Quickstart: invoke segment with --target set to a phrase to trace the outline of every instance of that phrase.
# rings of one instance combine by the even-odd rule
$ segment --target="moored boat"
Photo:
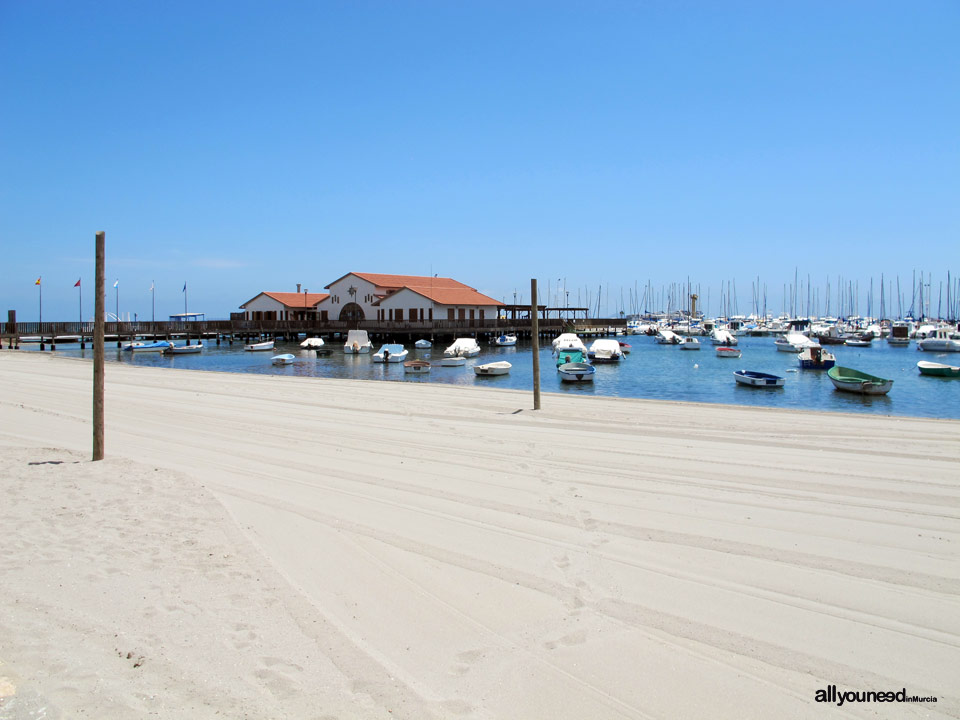
[[[274,365],[289,365],[293,363],[296,357],[292,354],[286,353],[288,354],[280,354],[272,357],[271,360]]]
[[[462,356],[451,356],[447,357],[443,357],[440,361],[440,365],[444,367],[451,367],[464,366],[466,362],[466,358]]]
[[[488,363],[474,366],[474,371],[477,376],[495,376],[508,374],[512,366],[510,362],[503,361]]]
[[[960,367],[945,364],[922,361],[917,363],[918,370],[922,375],[939,377],[960,378]]]
[[[932,335],[917,341],[918,349],[925,351],[944,352],[960,352],[960,336],[949,328],[937,328]]]
[[[174,345],[171,341],[162,340],[160,341],[144,342],[133,342],[125,346],[123,349],[134,352],[163,352]]]
[[[264,342],[248,344],[244,345],[244,351],[268,351],[274,349],[275,342],[274,340],[264,341]]]
[[[431,365],[428,361],[422,360],[410,360],[403,363],[405,373],[412,374],[425,374],[430,372]]]
[[[300,344],[300,348],[311,349],[315,350],[324,347],[324,342],[322,338],[319,337],[305,338]]]
[[[596,363],[614,363],[618,362],[622,359],[623,353],[618,341],[609,339],[597,339],[591,344],[588,355],[591,360]]]
[[[367,331],[363,330],[350,330],[344,345],[344,354],[370,354],[373,350],[373,343],[369,339]]]
[[[573,363],[585,363],[587,358],[585,353],[577,349],[569,349],[558,352],[556,365],[558,367],[564,364]]]
[[[473,357],[480,354],[481,349],[474,338],[457,338],[451,345],[444,350],[445,357]]]
[[[596,367],[587,363],[581,362],[563,363],[557,367],[562,382],[592,382],[596,371]]]
[[[414,344],[415,349],[430,349],[432,346],[432,342],[428,340],[424,339],[418,339]]]
[[[499,346],[515,346],[517,343],[517,336],[512,333],[505,333],[507,334],[502,334],[492,339],[491,344]]]
[[[777,338],[774,343],[778,351],[787,352],[798,353],[805,348],[819,344],[801,333],[789,332],[784,335]]]
[[[402,344],[384,344],[378,351],[372,355],[373,362],[378,363],[400,363],[406,360],[408,352]]]
[[[700,350],[700,344],[698,339],[692,336],[684,337],[680,344],[680,349],[687,351],[696,351]]]
[[[665,329],[661,329],[656,335],[655,339],[658,344],[679,345],[681,340],[679,335],[670,330]]]
[[[200,353],[203,349],[203,344],[199,342],[191,345],[174,345],[172,344],[164,350],[165,354],[175,355],[186,354],[195,354]]]
[[[818,346],[812,346],[804,349],[797,355],[799,364],[802,369],[818,369],[827,370],[834,366],[836,359],[834,355]]]
[[[587,348],[579,337],[574,333],[563,333],[552,340],[553,353],[558,354],[567,350],[576,350],[581,351],[585,357],[587,353]]]
[[[878,377],[850,368],[835,365],[826,372],[837,390],[869,395],[882,395],[888,393],[892,387],[893,380]]]
[[[784,383],[784,378],[770,374],[746,370],[739,370],[734,372],[736,382],[745,386],[769,388],[783,387]]]
[[[849,337],[845,339],[844,344],[848,346],[855,347],[872,347],[872,338],[858,337]]]
[[[717,347],[715,352],[717,357],[730,358],[740,358],[742,354],[741,350],[739,348],[731,347]]]

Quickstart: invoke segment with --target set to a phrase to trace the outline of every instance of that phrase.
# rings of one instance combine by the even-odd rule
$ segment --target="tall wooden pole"
[[[96,268],[95,291],[94,357],[93,406],[93,461],[98,461],[104,459],[104,330],[105,308],[105,232],[96,232]]]
[[[538,293],[537,288],[537,281],[534,277],[531,281],[531,322],[533,365],[533,386],[534,410],[541,410],[540,389],[539,339],[538,307],[537,302]]]

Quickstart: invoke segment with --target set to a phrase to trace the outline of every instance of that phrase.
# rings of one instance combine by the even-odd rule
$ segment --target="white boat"
[[[680,344],[681,339],[679,335],[670,330],[665,329],[661,329],[655,337],[656,343],[661,344],[676,345]]]
[[[448,357],[443,357],[440,361],[440,365],[445,367],[449,367],[464,366],[466,362],[466,358],[462,356],[452,356]]]
[[[736,382],[747,386],[771,388],[783,387],[784,383],[784,378],[775,375],[745,370],[739,370],[734,372]]]
[[[274,365],[289,365],[293,363],[296,357],[292,354],[280,354],[275,356],[270,359]]]
[[[473,366],[476,375],[481,376],[491,376],[504,375],[508,374],[512,366],[511,363],[504,361],[496,362]]]
[[[203,344],[199,342],[192,345],[172,345],[164,350],[165,354],[177,355],[184,354],[196,354],[201,352],[203,348]]]
[[[592,382],[597,368],[589,364],[576,362],[577,363],[567,363],[560,365],[557,369],[562,382]]]
[[[698,339],[691,336],[689,336],[684,338],[680,344],[680,349],[687,351],[696,350],[700,350],[700,344]]]
[[[787,352],[797,354],[805,348],[820,345],[803,334],[794,332],[789,332],[775,339],[775,346],[778,351]]]
[[[416,341],[414,345],[416,349],[429,349],[433,347],[431,341],[425,339],[421,339]]]
[[[499,346],[515,346],[517,343],[517,335],[510,333],[506,334],[502,334],[492,339],[491,344]]]
[[[618,341],[609,339],[597,339],[591,344],[588,355],[593,362],[598,363],[615,363],[620,361],[623,356],[623,352]]]
[[[925,351],[940,352],[960,352],[960,333],[952,332],[950,328],[941,328],[936,329],[932,335],[918,341],[918,349]]]
[[[480,354],[481,349],[474,338],[457,338],[450,346],[445,349],[444,354],[447,357],[473,357]]]
[[[385,344],[372,356],[374,363],[400,363],[406,360],[408,352],[402,344]]]
[[[244,345],[244,351],[269,351],[274,349],[275,342],[274,340],[264,341],[264,342],[249,344]]]
[[[429,373],[431,369],[431,365],[428,361],[422,360],[411,360],[403,363],[404,367],[404,372],[408,374],[424,374]]]
[[[172,343],[165,340],[159,341],[143,342],[139,341],[130,343],[123,348],[133,352],[163,352],[174,345]]]
[[[725,346],[730,347],[738,345],[738,338],[726,328],[715,327],[710,334],[710,338],[713,345]]]
[[[858,337],[849,337],[845,339],[844,343],[846,346],[857,347],[872,347],[872,338]]]
[[[717,347],[715,352],[717,357],[730,358],[741,358],[742,352],[738,348],[730,347]]]
[[[587,354],[587,348],[579,337],[574,333],[563,333],[555,338],[552,342],[553,353],[558,354],[564,351],[580,351],[585,357]]]
[[[318,349],[323,347],[324,343],[323,339],[319,337],[315,337],[311,338],[307,338],[300,343],[300,347],[307,349]]]
[[[373,343],[369,339],[367,331],[363,330],[350,330],[344,346],[344,354],[367,354],[372,352],[373,348]]]

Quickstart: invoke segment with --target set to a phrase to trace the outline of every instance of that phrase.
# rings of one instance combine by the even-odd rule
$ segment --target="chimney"
[[[297,288],[296,292],[299,293],[301,290],[301,284],[299,283],[297,283]]]

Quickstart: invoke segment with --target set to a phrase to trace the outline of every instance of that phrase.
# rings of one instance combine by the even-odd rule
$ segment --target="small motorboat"
[[[512,366],[511,363],[504,361],[496,362],[474,366],[474,371],[477,376],[498,376],[508,374]]]
[[[801,369],[817,369],[828,370],[834,366],[836,359],[834,355],[819,346],[812,346],[805,349],[798,354],[798,361]]]
[[[373,354],[372,358],[375,363],[399,363],[406,360],[408,352],[402,344],[384,344],[377,353]]]
[[[322,338],[318,337],[311,338],[307,338],[300,343],[300,347],[305,349],[316,350],[324,347],[324,342]]]
[[[742,351],[734,347],[717,347],[715,353],[717,357],[728,358],[735,358],[739,359],[742,355]]]
[[[373,348],[373,343],[369,339],[367,331],[363,330],[350,330],[344,345],[344,354],[367,354],[372,352]]]
[[[428,349],[432,348],[432,342],[428,340],[424,339],[419,339],[414,344],[415,349]]]
[[[585,355],[587,354],[587,348],[579,337],[574,333],[563,333],[552,340],[552,348],[555,355],[567,350],[578,350]]]
[[[870,339],[865,338],[861,337],[849,337],[845,339],[844,344],[848,346],[855,347],[871,347],[872,342],[872,338]]]
[[[818,345],[818,343],[803,334],[794,332],[789,332],[784,335],[776,339],[774,343],[777,350],[784,352],[799,353],[805,348],[814,345]]]
[[[591,360],[596,363],[617,363],[622,359],[623,354],[618,341],[609,339],[597,339],[591,344],[588,355]]]
[[[890,391],[894,381],[867,374],[853,369],[835,365],[826,372],[837,390],[867,395],[884,395]]]
[[[444,367],[451,367],[464,366],[466,362],[466,358],[462,356],[451,356],[447,357],[443,357],[440,362],[440,365]]]
[[[174,355],[187,354],[195,354],[200,353],[203,349],[203,344],[199,342],[192,345],[171,345],[163,351],[166,354]]]
[[[289,365],[293,363],[296,357],[292,354],[280,354],[275,356],[270,359],[274,365]]]
[[[133,352],[163,352],[174,345],[172,343],[166,340],[147,342],[143,341],[133,342],[125,346],[124,349]]]
[[[423,360],[410,360],[403,363],[405,373],[410,374],[425,374],[430,372],[431,368],[430,362]]]
[[[698,339],[691,336],[687,336],[682,339],[680,345],[680,350],[691,351],[696,351],[700,350],[700,344]]]
[[[960,352],[960,335],[947,328],[935,328],[932,334],[917,341],[918,349],[923,351],[944,352]]]
[[[480,354],[481,349],[474,338],[457,338],[450,346],[445,349],[444,354],[447,357],[473,357]]]
[[[736,382],[742,385],[753,387],[772,388],[783,387],[784,383],[784,378],[770,374],[746,370],[739,370],[734,372]]]
[[[502,334],[492,339],[491,344],[499,346],[515,346],[517,343],[517,336],[511,332],[506,334]]]
[[[596,367],[587,363],[579,362],[573,362],[560,365],[557,367],[562,382],[592,382],[596,371]]]
[[[923,361],[917,363],[918,370],[922,375],[939,377],[960,378],[960,367],[952,366],[945,364]]]
[[[264,341],[264,342],[249,344],[244,345],[244,351],[269,351],[274,349],[275,342],[274,340]]]
[[[680,344],[681,340],[680,336],[672,331],[667,329],[661,329],[656,335],[655,339],[658,344],[675,345]]]

